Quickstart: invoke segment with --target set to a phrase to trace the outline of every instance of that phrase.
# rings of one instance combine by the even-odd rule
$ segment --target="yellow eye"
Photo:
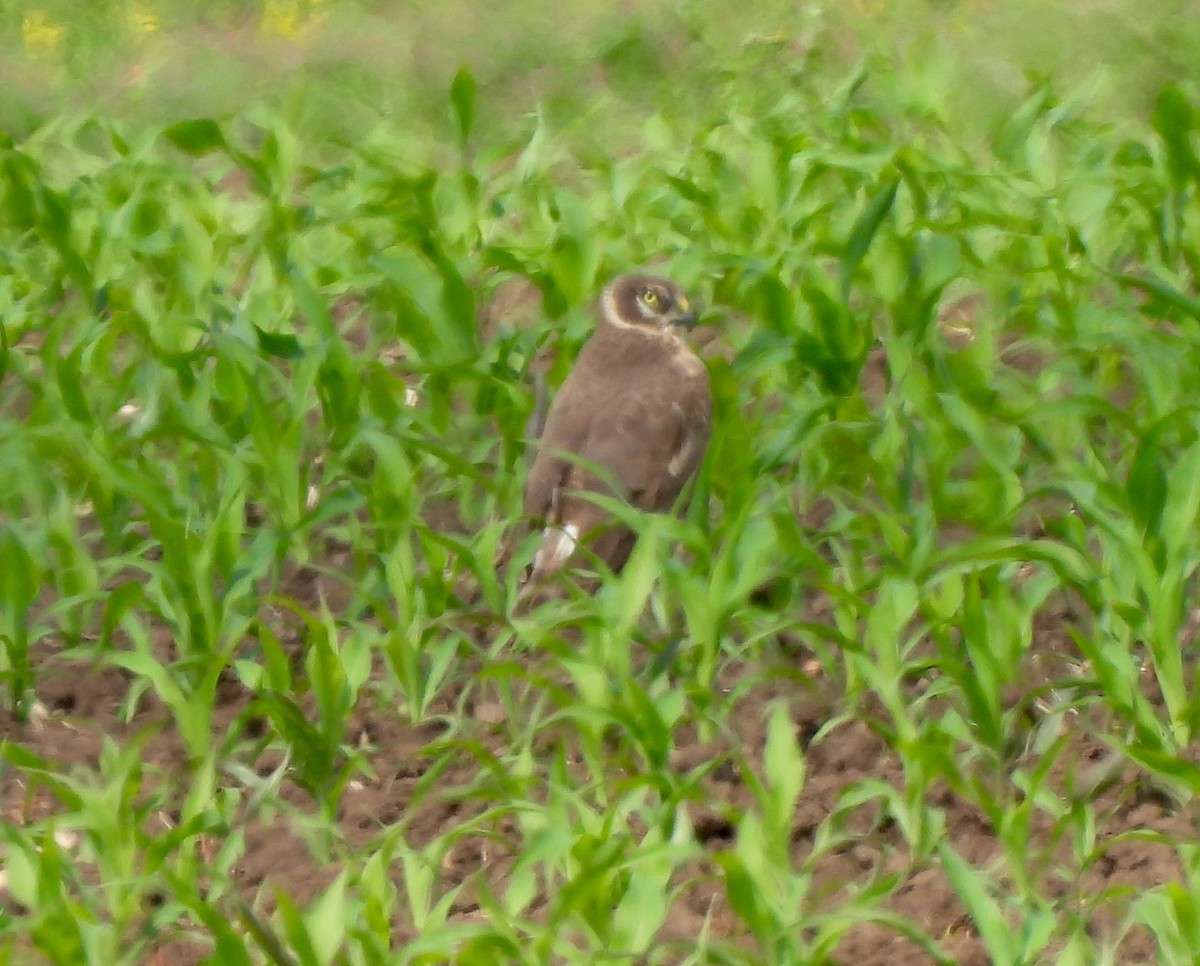
[[[648,289],[643,292],[641,299],[643,303],[648,307],[653,307],[657,305],[659,300],[658,294],[653,290]]]

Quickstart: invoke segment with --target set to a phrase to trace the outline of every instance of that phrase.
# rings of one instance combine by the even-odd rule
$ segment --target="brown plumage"
[[[524,512],[544,532],[525,586],[528,590],[569,563],[581,542],[613,571],[620,571],[631,553],[637,536],[627,527],[613,523],[602,507],[576,494],[591,492],[622,499],[644,511],[663,512],[671,509],[703,458],[710,437],[712,404],[707,369],[679,333],[696,320],[685,294],[671,281],[650,275],[627,275],[614,280],[601,294],[599,324],[551,404],[525,489]]]

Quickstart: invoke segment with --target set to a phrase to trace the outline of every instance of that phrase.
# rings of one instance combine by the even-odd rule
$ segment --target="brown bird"
[[[613,523],[610,514],[582,494],[593,493],[621,499],[644,511],[670,511],[702,460],[710,438],[712,402],[707,368],[682,338],[681,330],[694,324],[696,317],[685,294],[675,283],[659,277],[637,274],[619,277],[607,286],[600,299],[599,324],[551,404],[524,493],[525,516],[544,531],[521,596],[568,564],[582,542],[615,573],[620,571],[633,549],[637,535],[626,526]]]

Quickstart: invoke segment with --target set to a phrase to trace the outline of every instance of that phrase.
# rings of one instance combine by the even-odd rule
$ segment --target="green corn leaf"
[[[464,148],[470,136],[474,122],[475,112],[476,88],[474,77],[466,67],[462,67],[456,74],[452,83],[450,93],[451,105],[457,127],[457,132],[460,145]]]
[[[179,149],[193,155],[202,155],[227,147],[225,136],[217,122],[207,117],[179,122],[163,130],[163,136]]]

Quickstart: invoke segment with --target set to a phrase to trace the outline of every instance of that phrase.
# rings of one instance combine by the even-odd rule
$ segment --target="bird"
[[[526,523],[542,532],[519,595],[523,598],[570,563],[583,545],[613,572],[619,573],[634,548],[637,534],[588,497],[590,493],[619,499],[641,510],[661,513],[671,510],[704,457],[711,436],[712,398],[707,367],[682,336],[696,322],[696,313],[684,291],[673,281],[654,275],[637,273],[619,276],[605,287],[600,297],[598,322],[544,416],[530,421],[541,433],[525,484],[523,506]]]

